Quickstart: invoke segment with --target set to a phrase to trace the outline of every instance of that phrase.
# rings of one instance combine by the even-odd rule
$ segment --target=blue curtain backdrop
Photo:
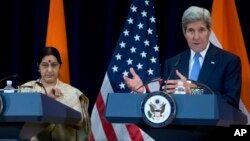
[[[24,82],[38,77],[38,71],[36,61],[38,50],[41,50],[45,45],[46,34],[48,17],[49,7],[49,0],[32,0],[23,2],[22,0],[11,0],[7,1],[0,1],[0,19],[1,17],[0,26],[0,53],[1,51],[0,60],[1,69],[0,72],[0,79],[15,74],[19,74],[19,78],[11,78],[15,86],[19,85]],[[2,89],[6,84],[3,80],[0,85]]]
[[[71,84],[79,89],[89,97],[90,101],[90,107],[89,111],[91,112],[97,96],[112,54],[115,48],[118,39],[127,16],[131,0],[96,0],[92,1],[88,0],[64,0],[69,57]],[[13,74],[19,74],[19,78],[12,78],[15,87],[29,80],[37,79],[39,75],[36,63],[38,49],[39,50],[45,46],[49,7],[49,0],[31,0],[27,1],[19,0],[0,1],[0,16],[1,20],[0,25],[0,67],[0,79]],[[161,65],[164,60],[171,57],[187,48],[186,42],[182,34],[181,27],[181,18],[184,10],[191,5],[201,6],[211,10],[213,0],[155,0],[155,8],[159,41]],[[247,50],[250,57],[250,29],[250,20],[250,10],[246,3],[248,0],[236,0],[236,3]],[[5,81],[0,83],[2,89],[5,85]]]

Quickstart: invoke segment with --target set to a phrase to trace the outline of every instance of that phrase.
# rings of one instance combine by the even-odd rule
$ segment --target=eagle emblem
[[[147,124],[152,127],[159,128],[163,127],[171,123],[173,120],[175,116],[176,112],[176,106],[174,101],[171,95],[166,94],[163,92],[159,91],[151,94],[146,95],[144,99],[143,99],[141,111],[142,111],[142,117],[146,124]]]
[[[149,105],[150,107],[150,111],[148,111],[149,117],[155,119],[153,118],[158,118],[163,117],[162,113],[164,113],[165,109],[166,103],[163,102],[162,104],[153,104],[152,101]],[[158,103],[157,101],[156,103]]]

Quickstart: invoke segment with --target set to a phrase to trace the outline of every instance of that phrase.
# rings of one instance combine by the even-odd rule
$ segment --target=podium
[[[237,109],[226,103],[220,96],[214,95],[189,95],[171,94],[176,104],[176,114],[175,118],[171,124],[165,127],[160,129],[147,126],[142,118],[141,105],[146,94],[117,93],[110,93],[107,98],[105,116],[108,121],[114,123],[133,123],[139,126],[156,140],[168,140],[166,139],[175,140],[198,140],[204,136],[205,136],[206,132],[213,130],[216,128],[225,129],[232,125],[245,125],[247,122],[247,116]]]
[[[81,119],[81,114],[77,111],[55,100],[54,100],[43,94],[37,93],[1,93],[0,95],[2,99],[3,103],[3,110],[0,116],[0,139],[8,140],[6,139],[17,140],[23,140],[21,136],[25,137],[26,136],[33,136],[32,133],[37,127],[43,124],[56,123],[66,123],[73,124],[79,122]],[[25,125],[31,123],[32,127],[25,128]]]

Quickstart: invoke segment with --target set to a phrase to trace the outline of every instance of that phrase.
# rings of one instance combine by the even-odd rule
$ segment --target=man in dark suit
[[[183,33],[187,41],[189,49],[167,60],[166,60],[163,73],[164,75],[163,79],[165,82],[163,89],[169,94],[173,93],[177,85],[177,81],[183,81],[186,93],[191,93],[192,88],[198,86],[202,84],[201,87],[206,88],[204,94],[213,93],[223,97],[224,100],[233,106],[237,108],[239,107],[240,94],[241,88],[241,62],[239,57],[231,53],[221,49],[209,42],[209,37],[211,33],[211,17],[209,11],[206,9],[194,6],[190,6],[184,13],[182,19],[182,25]],[[130,71],[133,77],[134,78],[129,78],[124,75],[124,80],[127,85],[131,90],[139,92],[145,92],[145,87],[138,88],[143,84],[140,78],[136,73],[132,67]],[[198,61],[195,60],[195,56],[198,56]],[[199,70],[194,71],[193,66]],[[191,82],[186,80],[191,80],[192,84]]]
[[[184,82],[188,78],[198,83],[195,84],[203,84],[209,88],[205,93],[214,93],[223,97],[228,103],[237,108],[238,108],[239,104],[241,87],[241,62],[239,57],[233,54],[219,48],[215,46],[209,42],[209,37],[211,33],[211,19],[209,11],[205,9],[193,6],[185,11],[182,18],[182,25],[183,33],[188,43],[189,49],[178,55],[170,59],[165,61],[164,76],[164,80],[167,80],[166,84],[167,84],[166,88],[168,93],[173,93],[173,84],[176,85],[176,79],[181,78]],[[200,70],[196,78],[192,78],[192,69],[195,61],[194,57],[196,53],[200,54],[199,60],[200,66]],[[173,76],[169,76],[173,69],[177,69],[181,74],[175,73],[171,74]]]
[[[239,57],[236,56],[226,51],[214,46],[213,44],[209,43],[209,46],[205,55],[204,59],[198,78],[195,82],[197,85],[202,84],[206,86],[205,90],[205,94],[209,93],[213,93],[222,96],[228,103],[237,108],[238,108],[240,98],[241,82],[241,65]],[[173,73],[169,77],[170,72],[174,70],[178,70],[183,76],[189,76],[189,62],[191,54],[191,50],[187,50],[182,53],[170,59],[165,61],[164,75],[163,80],[167,80],[166,84],[174,84],[177,82],[173,82],[180,78],[177,73]],[[172,88],[169,88],[168,93],[172,92]],[[178,63],[176,66],[176,62]],[[169,87],[171,86],[166,86]]]
[[[190,6],[184,13],[182,19],[182,26],[183,34],[187,42],[189,48],[185,51],[165,61],[164,67],[163,78],[164,82],[162,88],[168,95],[176,92],[177,83],[181,81],[183,82],[184,89],[186,94],[190,94],[193,90],[198,89],[199,86],[205,89],[204,94],[215,94],[220,96],[228,103],[237,108],[239,108],[239,104],[241,88],[241,62],[239,57],[231,53],[221,49],[212,44],[209,40],[211,32],[211,17],[209,11],[206,9],[194,6]],[[171,126],[166,128],[166,135],[168,132],[168,140],[191,140],[209,140],[216,139],[219,131],[228,129],[227,127],[207,126],[182,126]],[[132,78],[124,76],[124,81],[131,90],[140,93],[145,93],[146,91],[142,81],[133,68],[129,69],[132,76]],[[144,130],[150,133],[150,130]],[[162,139],[166,141],[166,138]]]

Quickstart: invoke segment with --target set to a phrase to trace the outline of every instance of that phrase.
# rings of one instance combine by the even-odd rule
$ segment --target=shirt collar
[[[208,49],[210,45],[210,42],[208,42],[207,46],[204,50],[200,52],[201,57],[204,58]],[[190,48],[191,52],[191,58],[193,58],[195,54],[195,52],[191,49]]]

